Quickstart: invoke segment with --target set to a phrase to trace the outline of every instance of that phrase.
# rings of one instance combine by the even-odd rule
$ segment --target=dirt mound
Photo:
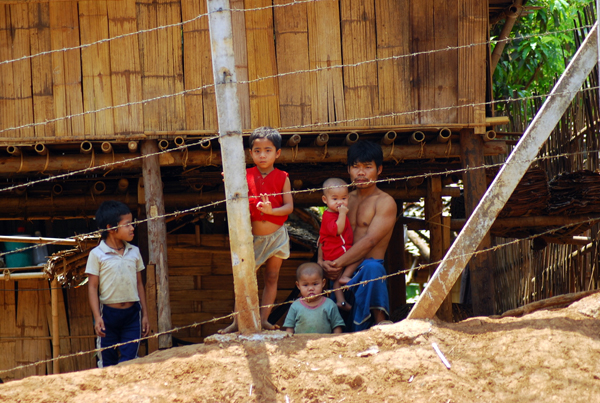
[[[600,296],[596,294],[566,308],[537,312],[521,318],[473,318],[454,325],[432,321],[405,321],[392,325],[376,327],[364,332],[334,336],[297,335],[289,338],[280,332],[266,332],[252,338],[216,337],[205,344],[169,349],[116,367],[42,377],[33,377],[0,385],[0,401],[5,402],[253,402],[404,402],[471,402],[475,401],[530,402],[550,401],[600,402]],[[432,346],[436,344],[452,366],[448,370]]]

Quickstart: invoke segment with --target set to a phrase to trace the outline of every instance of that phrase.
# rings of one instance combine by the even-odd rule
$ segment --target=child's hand
[[[347,214],[349,210],[348,207],[342,204],[338,207],[338,212],[341,214],[345,215]]]
[[[100,337],[104,337],[107,335],[103,332],[106,330],[105,327],[104,322],[102,318],[99,318],[95,320],[95,327],[94,325],[95,333]]]
[[[265,214],[272,214],[272,205],[268,198],[267,194],[262,194],[260,195],[261,199],[262,200],[258,202],[256,206],[258,210]]]

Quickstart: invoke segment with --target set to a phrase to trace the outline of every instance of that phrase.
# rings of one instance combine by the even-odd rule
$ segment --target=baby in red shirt
[[[347,183],[343,180],[339,178],[328,178],[323,185],[324,189],[322,199],[327,206],[327,210],[323,214],[320,232],[319,242],[323,260],[335,260],[344,254],[353,245],[353,232],[347,215],[348,211],[348,190]],[[346,302],[342,291],[338,289],[349,282],[361,261],[358,261],[344,268],[339,278],[335,280],[333,286],[337,304],[340,309],[350,311],[352,307]]]

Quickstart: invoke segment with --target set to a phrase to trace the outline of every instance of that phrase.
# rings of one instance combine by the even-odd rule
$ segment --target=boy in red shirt
[[[284,224],[289,214],[293,212],[293,199],[291,193],[291,184],[287,173],[274,167],[274,163],[281,153],[281,135],[277,130],[269,127],[260,127],[255,129],[249,139],[250,151],[255,167],[247,168],[247,176],[252,232],[254,236],[255,265],[256,269],[265,263],[264,284],[261,306],[274,304],[276,298],[278,277],[283,260],[288,258],[290,253],[288,234]],[[269,323],[268,318],[272,307],[260,309],[262,329],[271,330],[279,328]],[[231,325],[219,332],[230,333],[238,330],[236,319]]]
[[[339,178],[328,178],[323,185],[323,193],[322,200],[327,205],[327,209],[323,214],[319,238],[320,252],[323,260],[335,260],[344,254],[353,245],[353,233],[351,225],[347,216],[348,210],[348,190],[347,183],[343,180]],[[338,289],[349,282],[361,261],[346,266],[344,270],[334,282],[333,285],[337,305],[341,310],[350,311],[352,307],[346,302],[342,290]]]

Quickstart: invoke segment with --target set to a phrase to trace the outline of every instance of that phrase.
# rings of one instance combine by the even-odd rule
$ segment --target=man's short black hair
[[[95,217],[99,230],[107,230],[107,225],[110,227],[116,227],[121,220],[123,216],[131,213],[129,207],[121,202],[112,200],[103,202],[98,209]],[[105,240],[108,235],[108,231],[102,231],[101,236]]]
[[[251,150],[254,142],[258,138],[262,138],[270,140],[273,144],[277,150],[281,149],[282,138],[278,130],[267,126],[262,126],[264,127],[259,127],[255,129],[249,138],[249,146]]]
[[[383,152],[380,145],[370,141],[360,140],[348,147],[347,156],[347,165],[350,167],[357,163],[375,162],[376,166],[379,167],[383,165]]]

